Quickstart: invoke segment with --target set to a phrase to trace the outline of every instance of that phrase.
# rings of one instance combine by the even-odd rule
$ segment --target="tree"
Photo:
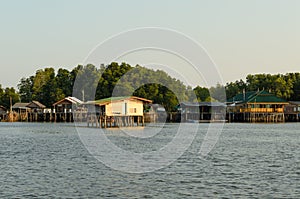
[[[55,74],[55,70],[52,68],[46,68],[43,70],[38,70],[34,78],[32,91],[33,89],[32,99],[40,102],[46,106],[51,107],[53,102],[55,102],[56,98],[56,92],[57,86],[56,88]]]
[[[12,87],[10,87],[5,88],[4,93],[2,89],[1,103],[2,105],[8,109],[10,108],[10,99],[12,99],[12,105],[17,102],[19,102],[19,96],[15,89]]]
[[[244,89],[245,91],[247,90],[247,86],[245,82],[241,79],[238,81],[238,80],[234,82],[227,83],[225,87],[226,93],[226,95],[227,99],[231,98],[238,94],[238,93],[242,93]]]
[[[77,73],[76,78],[76,80],[73,89],[73,96],[83,100],[84,101],[94,100],[98,83],[100,78],[100,74],[98,70],[94,65],[90,64],[87,65],[78,67],[76,73]]]
[[[219,83],[214,87],[212,87],[209,89],[210,93],[211,100],[215,101],[214,100],[222,102],[225,102],[226,100],[226,98],[225,87]]]
[[[300,101],[300,75],[298,75],[294,82],[293,87],[293,93],[291,97],[291,100],[298,101]]]
[[[34,76],[32,76],[28,78],[22,78],[19,83],[18,86],[19,93],[21,101],[24,102],[28,102],[32,101],[33,89]]]
[[[56,80],[57,92],[61,93],[59,95],[60,97],[58,98],[62,98],[73,95],[72,94],[72,89],[73,81],[71,73],[68,70],[60,68],[57,73],[56,78]]]
[[[204,87],[197,86],[197,87],[193,89],[196,95],[199,102],[202,101],[203,101],[203,102],[207,100],[210,95],[209,89],[208,89]]]

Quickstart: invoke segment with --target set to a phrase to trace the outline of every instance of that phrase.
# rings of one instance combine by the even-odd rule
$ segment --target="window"
[[[137,109],[135,108],[130,108],[130,113],[137,113]]]

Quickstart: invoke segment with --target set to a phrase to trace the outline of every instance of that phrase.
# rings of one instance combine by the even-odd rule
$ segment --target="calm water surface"
[[[0,198],[108,198],[188,198],[221,197],[250,198],[254,197],[275,198],[300,198],[300,124],[226,124],[217,144],[206,160],[200,159],[198,152],[209,124],[201,124],[199,131],[193,143],[183,155],[175,162],[167,167],[151,173],[131,174],[113,170],[105,166],[90,155],[81,142],[75,128],[70,124],[56,124],[0,123]],[[176,132],[176,124],[167,124],[160,133],[151,138],[143,139],[133,139],[119,131],[115,129],[107,132],[108,138],[119,147],[137,152],[142,151],[157,150],[170,141]]]

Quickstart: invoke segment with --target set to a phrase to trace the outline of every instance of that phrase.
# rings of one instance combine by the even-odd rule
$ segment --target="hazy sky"
[[[83,0],[79,1],[71,0],[17,0],[2,0],[0,8],[1,35],[0,40],[1,79],[0,83],[3,87],[8,86],[16,86],[20,78],[29,76],[34,74],[36,70],[48,66],[57,68],[62,67],[71,69],[82,61],[95,46],[109,37],[120,32],[140,27],[151,26],[174,29],[185,34],[194,39],[205,47],[211,57],[215,61],[225,82],[232,81],[245,77],[248,73],[282,73],[300,71],[300,0],[294,0],[197,0],[193,1],[157,0],[148,1],[144,0],[129,0],[125,1],[107,0]]]

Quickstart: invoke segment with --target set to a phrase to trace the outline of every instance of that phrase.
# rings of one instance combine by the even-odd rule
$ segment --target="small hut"
[[[15,103],[12,107],[12,111],[13,111],[15,116],[15,114],[17,115],[17,119],[14,119],[12,120],[23,121],[27,120],[28,114],[31,110],[29,107],[26,107],[30,104],[28,103],[22,103],[18,102],[20,103]]]
[[[147,104],[146,110],[144,112],[145,122],[149,123],[154,122],[154,123],[159,122],[166,122],[168,115],[165,109],[162,105],[158,104],[149,104],[148,106]]]
[[[12,106],[12,110],[18,113],[20,113],[27,112],[31,110],[29,107],[26,106],[30,104],[28,103],[16,103]]]
[[[57,113],[72,113],[76,110],[79,105],[83,103],[83,102],[75,97],[67,97],[63,99],[53,104],[53,106],[56,114]]]
[[[226,104],[219,102],[182,102],[177,106],[178,110],[181,115],[181,121],[184,122],[213,122],[224,121],[225,119],[224,114],[225,116],[226,108]]]
[[[126,96],[124,97],[114,97],[93,101],[88,102],[84,104],[88,109],[89,116],[88,123],[94,124],[98,125],[105,128],[109,125],[110,127],[115,126],[134,126],[135,121],[138,127],[140,123],[144,126],[144,104],[149,104],[153,102],[147,99],[133,96]]]
[[[7,113],[7,109],[5,107],[0,105],[0,114],[3,115],[1,114],[6,114]]]
[[[78,118],[79,118],[79,116],[77,115],[76,111],[78,108],[78,106],[82,104],[83,102],[75,97],[67,97],[53,104],[54,110],[53,109],[54,115],[54,121],[61,122],[72,122],[74,119],[73,114],[74,114],[78,116],[74,116]],[[80,116],[81,119],[83,117],[81,116]]]
[[[286,120],[290,122],[299,122],[300,120],[300,101],[289,101],[289,104],[285,106],[284,112],[285,114]]]
[[[46,106],[37,101],[33,101],[29,103],[27,103],[29,104],[25,106],[31,109],[31,113],[32,112],[42,113],[43,111],[46,107]]]
[[[7,115],[7,109],[3,106],[0,105],[0,121],[5,120],[5,119]]]

